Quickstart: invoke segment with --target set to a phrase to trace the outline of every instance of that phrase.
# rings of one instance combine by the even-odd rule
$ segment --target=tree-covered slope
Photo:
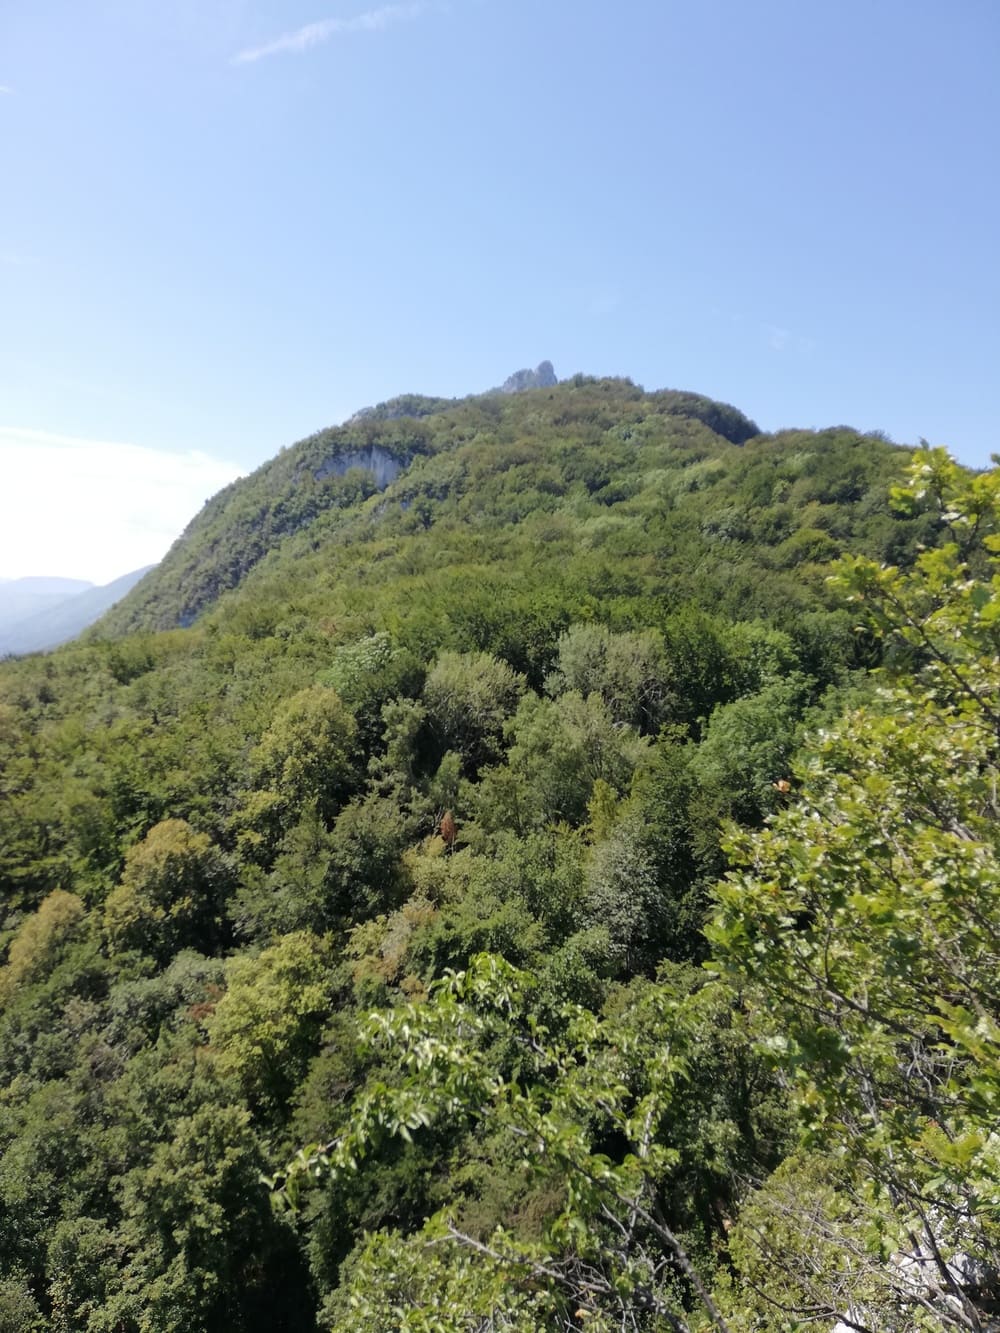
[[[799,1159],[788,1070],[775,1066],[775,1031],[747,1029],[752,1013],[788,1013],[798,935],[819,921],[775,871],[746,895],[775,893],[771,995],[753,988],[755,938],[731,892],[716,929],[730,982],[705,988],[706,923],[734,822],[755,837],[769,817],[798,857],[810,815],[789,816],[796,747],[850,706],[879,710],[870,670],[919,671],[948,638],[892,637],[889,581],[869,623],[827,581],[841,553],[931,576],[952,512],[930,495],[893,505],[907,455],[847,428],[762,435],[735,410],[697,397],[581,377],[546,389],[386,409],[298,444],[209,503],[165,562],[86,640],[0,669],[0,1325],[96,1333],[194,1330],[700,1328],[784,1328],[758,1315],[760,1278],[749,1224],[782,1196],[755,1196],[747,1229],[732,1232],[752,1184],[803,1170],[825,1201],[829,1162]],[[991,788],[987,769],[970,775],[966,804]],[[991,597],[970,592],[965,611],[988,617]],[[867,839],[874,811],[847,810]]]
[[[573,424],[604,432],[615,424],[664,417],[703,422],[723,438],[739,443],[756,433],[756,427],[734,409],[688,393],[645,395],[623,381],[592,382],[579,377],[573,383],[510,397],[499,392],[458,402],[407,395],[358,414],[344,426],[321,431],[284,451],[248,478],[234,482],[209,501],[141,589],[106,620],[106,632],[167,628],[189,624],[226,589],[237,586],[260,559],[289,536],[308,528],[320,515],[336,515],[408,470],[415,460],[472,444],[485,456],[487,468],[492,449],[513,439],[544,440],[547,434],[572,444]]]

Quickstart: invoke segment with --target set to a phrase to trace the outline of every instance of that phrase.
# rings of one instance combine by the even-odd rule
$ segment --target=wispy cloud
[[[771,349],[778,353],[792,351],[808,355],[815,349],[815,343],[812,338],[806,337],[786,328],[767,323],[760,323],[760,331]]]
[[[411,3],[389,4],[349,18],[333,18],[312,23],[286,33],[263,45],[242,50],[231,59],[233,64],[251,63],[273,55],[289,53],[302,53],[339,36],[362,32],[380,32],[398,23],[416,18],[428,8],[427,0],[412,0]]]
[[[241,473],[237,465],[194,451],[177,453],[127,443],[92,440],[0,425],[0,452],[4,461],[4,485],[0,492],[0,576],[63,575],[83,578],[103,584],[129,571],[159,560],[205,500]]]
[[[12,86],[0,84],[0,95],[12,96],[14,92]]]

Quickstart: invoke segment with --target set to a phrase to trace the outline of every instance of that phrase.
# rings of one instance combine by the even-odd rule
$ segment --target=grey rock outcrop
[[[328,459],[313,473],[317,482],[331,475],[343,475],[352,468],[359,468],[373,473],[377,488],[382,491],[398,476],[404,465],[401,461],[379,446],[373,445],[368,448],[356,450]]]
[[[509,376],[501,387],[501,391],[505,393],[517,393],[538,388],[546,388],[554,386],[559,383],[552,364],[549,360],[543,360],[534,370],[528,369],[522,369]]]

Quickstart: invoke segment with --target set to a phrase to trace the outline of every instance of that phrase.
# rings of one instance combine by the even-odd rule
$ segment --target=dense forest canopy
[[[997,1307],[1000,1065],[996,774],[999,479],[844,428],[763,435],[736,409],[687,394],[580,376],[559,385],[457,401],[400,399],[304,440],[210,501],[163,563],[81,642],[0,668],[0,1331],[591,1329],[987,1329]]]

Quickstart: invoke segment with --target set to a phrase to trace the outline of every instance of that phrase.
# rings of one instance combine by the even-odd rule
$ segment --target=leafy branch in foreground
[[[573,1005],[543,1019],[530,980],[497,957],[482,955],[468,969],[436,983],[427,1002],[372,1014],[364,1031],[368,1049],[391,1061],[395,1077],[369,1088],[340,1138],[302,1151],[274,1185],[293,1206],[311,1178],[353,1173],[390,1138],[409,1140],[429,1127],[475,1128],[486,1140],[500,1136],[513,1143],[529,1176],[558,1184],[561,1202],[540,1240],[525,1240],[499,1226],[482,1236],[463,1228],[459,1198],[411,1236],[380,1234],[369,1240],[330,1306],[333,1329],[346,1329],[363,1314],[365,1328],[486,1328],[472,1318],[476,1308],[496,1327],[577,1327],[585,1315],[588,1328],[690,1329],[704,1321],[721,1333],[728,1327],[710,1292],[711,1278],[692,1260],[688,1241],[669,1217],[671,1185],[684,1172],[700,1174],[703,1191],[717,1190],[739,1149],[735,1119],[754,1110],[719,1105],[719,1064],[726,1061],[732,1000],[721,987],[674,978],[635,987],[618,1012],[601,1017]],[[455,1312],[430,1324],[419,1310],[428,1307]],[[458,1283],[465,1294],[456,1306],[448,1294]],[[530,1308],[539,1324],[518,1323]]]
[[[939,451],[916,456],[910,488],[898,491],[899,502],[916,505],[933,493],[956,540],[922,556],[911,574],[854,560],[843,569],[841,583],[883,634],[911,649],[921,674],[899,683],[819,736],[797,769],[797,799],[761,833],[733,835],[728,849],[737,868],[717,891],[717,911],[709,932],[722,973],[743,991],[757,1035],[793,1090],[803,1132],[804,1162],[771,1179],[745,1214],[733,1251],[774,1312],[797,1312],[794,1327],[839,1316],[870,1329],[985,1329],[1000,1300],[1000,868],[998,807],[998,669],[1000,476],[968,478]],[[812,1178],[819,1209],[789,1209],[787,1183],[797,1169],[800,1183]]]

